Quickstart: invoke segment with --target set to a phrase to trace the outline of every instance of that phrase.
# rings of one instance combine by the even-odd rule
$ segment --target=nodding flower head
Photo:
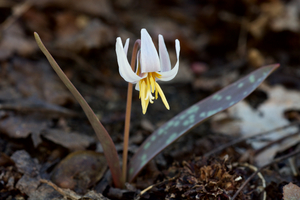
[[[157,82],[155,82],[159,80],[164,81],[168,81],[174,78],[178,72],[179,64],[180,43],[176,38],[175,42],[175,46],[177,59],[175,66],[171,70],[171,64],[168,52],[162,35],[158,35],[158,40],[159,56],[153,42],[151,38],[146,29],[141,29],[141,39],[136,41],[140,48],[137,52],[133,51],[137,63],[135,73],[132,69],[127,59],[127,54],[129,43],[129,37],[126,41],[124,48],[120,36],[116,40],[116,49],[117,59],[119,67],[119,74],[123,77],[125,81],[132,83],[136,85],[135,89],[139,91],[139,96],[141,100],[142,108],[144,114],[146,113],[149,102],[153,104],[153,100],[158,98],[158,93],[160,96],[164,104],[168,110],[170,109],[169,105],[161,88]]]

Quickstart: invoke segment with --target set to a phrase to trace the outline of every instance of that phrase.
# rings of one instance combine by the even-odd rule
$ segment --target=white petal
[[[139,74],[137,74],[138,70],[138,69],[140,66],[140,49],[137,54],[137,60],[136,69],[135,73],[139,76],[142,78],[140,79],[145,78],[147,77],[147,73],[141,73],[141,70],[139,70]]]
[[[175,47],[176,51],[177,61],[173,69],[169,71],[159,73],[162,75],[160,79],[159,77],[159,80],[164,81],[168,81],[172,79],[177,75],[179,66],[179,61],[180,45],[179,40],[176,39],[175,42]]]
[[[122,41],[120,37],[118,37],[116,41],[116,48],[117,60],[119,67],[119,71],[120,75],[124,78],[125,81],[133,83],[139,82],[138,81],[142,78],[140,77],[134,73],[127,59],[126,53],[125,52],[123,48]],[[126,48],[126,45],[125,46]]]
[[[159,35],[159,52],[160,60],[161,72],[163,72],[171,70],[171,64],[170,59],[165,43],[162,35]]]
[[[137,53],[136,62],[136,69],[135,73],[137,74],[138,70],[140,66],[140,49]],[[140,75],[139,73],[138,75]],[[141,74],[141,71],[140,72]]]
[[[126,56],[127,56],[129,44],[130,39],[128,38],[125,43],[124,48],[123,48]]]
[[[139,87],[139,83],[138,82],[135,86],[135,90],[140,91]]]
[[[146,29],[142,29],[141,32],[141,59],[140,57],[141,71],[142,73],[149,72],[155,72],[160,71],[160,63],[157,51],[151,38]]]

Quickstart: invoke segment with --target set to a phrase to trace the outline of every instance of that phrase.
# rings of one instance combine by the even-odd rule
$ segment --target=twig
[[[250,169],[256,173],[256,171],[258,176],[261,180],[262,182],[262,186],[265,190],[266,186],[266,182],[263,176],[259,171],[258,173],[258,168],[254,166],[247,163],[242,163],[244,164],[239,164],[242,166],[250,168]],[[262,200],[265,200],[266,198],[266,191],[263,192],[263,196]]]
[[[10,27],[16,20],[28,10],[32,7],[32,2],[28,0],[23,3],[21,3],[17,5],[13,8],[13,14],[4,21],[0,26],[0,31],[4,31]]]
[[[299,125],[300,123],[300,122],[296,121],[297,122],[293,122],[285,126],[273,129],[274,130],[271,130],[256,134],[244,137],[239,138],[230,142],[220,146],[209,152],[203,155],[206,157],[208,157],[221,151],[229,147],[244,141],[248,139],[253,138],[259,136],[265,135],[276,131],[280,131],[280,130],[288,128],[292,126]]]
[[[296,166],[295,161],[295,157],[292,157],[288,159],[290,167],[294,177],[297,177],[299,175],[299,171],[297,167]]]
[[[253,178],[263,169],[269,166],[274,164],[291,157],[300,153],[300,149],[296,151],[295,151],[284,156],[282,156],[273,160],[273,161],[261,167],[247,179],[237,191],[234,196],[233,196],[231,200],[234,200],[243,189],[250,181]]]
[[[241,24],[241,28],[238,40],[238,45],[237,52],[240,57],[240,58],[244,58],[246,57],[247,47],[247,23],[248,23],[246,19],[242,18],[240,22]]]
[[[167,180],[154,184],[148,187],[139,193],[134,199],[135,200],[139,200],[141,196],[145,194],[146,192],[159,185],[172,181],[179,177],[181,175],[177,175],[177,176],[171,178]]]
[[[267,144],[261,148],[256,150],[255,149],[254,155],[256,155],[267,149],[272,146],[279,143],[283,142],[283,141],[292,137],[298,136],[299,134],[299,132],[297,132],[292,134],[286,135],[274,141],[272,141]]]
[[[50,186],[63,196],[69,198],[73,200],[78,200],[82,197],[81,196],[72,191],[73,190],[67,189],[63,189],[59,187],[50,181],[49,181],[45,179],[40,179],[40,182],[43,183],[44,183]]]

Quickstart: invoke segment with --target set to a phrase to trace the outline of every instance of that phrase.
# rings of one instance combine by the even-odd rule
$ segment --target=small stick
[[[125,120],[124,135],[123,157],[122,164],[123,162],[122,169],[122,184],[123,186],[126,181],[127,177],[127,161],[128,151],[129,135],[130,125],[131,113],[132,97],[133,85],[132,83],[128,83],[127,99],[126,110]],[[137,53],[138,48],[140,45],[140,40],[137,40],[134,45],[133,52],[132,51],[131,66],[131,67],[134,72]]]
[[[63,196],[66,198],[68,198],[72,200],[77,200],[81,199],[81,196],[77,194],[73,191],[69,189],[63,189],[59,187],[50,181],[45,179],[40,179],[40,182],[43,183],[44,183],[50,186]]]
[[[267,144],[261,148],[254,151],[254,155],[256,155],[271,147],[272,146],[280,143],[287,139],[292,138],[299,135],[299,132],[297,132],[292,134],[286,135],[274,141],[272,141]]]
[[[238,46],[237,51],[238,55],[242,58],[245,58],[246,57],[247,47],[247,27],[248,23],[246,19],[244,18],[242,18],[240,22],[240,31],[238,41]]]
[[[266,182],[263,176],[260,172],[257,172],[258,170],[257,167],[254,166],[247,163],[243,163],[245,164],[239,164],[242,166],[250,168],[252,171],[256,172],[258,173],[257,174],[260,179],[261,179],[262,183],[262,186],[264,190],[266,187]],[[263,191],[263,196],[262,200],[265,200],[266,198],[266,191]]]
[[[261,167],[248,178],[237,191],[234,196],[233,196],[231,200],[234,200],[243,189],[246,185],[247,184],[249,183],[251,179],[255,177],[261,170],[269,166],[274,164],[291,157],[300,153],[300,149],[298,150],[297,150],[284,156],[278,157],[280,158],[275,159],[271,162]]]
[[[174,180],[180,176],[178,175],[176,175],[176,176],[164,181],[154,184],[148,187],[139,193],[134,199],[135,200],[139,200],[141,197],[143,195],[148,191],[157,186],[163,184]]]
[[[13,14],[4,21],[0,26],[0,31],[4,31],[8,29],[16,20],[32,7],[33,3],[30,1],[28,0],[24,2],[17,5],[13,8]]]
[[[245,140],[259,136],[265,135],[271,133],[275,131],[279,131],[290,127],[292,126],[299,125],[300,123],[300,122],[296,121],[298,122],[294,122],[282,127],[276,128],[272,130],[267,131],[260,133],[248,136],[239,138],[230,142],[220,146],[209,152],[205,154],[204,153],[204,157],[208,157],[221,151],[224,149],[225,149],[238,143],[245,141]]]

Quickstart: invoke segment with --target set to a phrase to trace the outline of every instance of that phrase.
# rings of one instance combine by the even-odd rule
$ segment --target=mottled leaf
[[[116,187],[122,187],[122,183],[120,182],[121,172],[118,155],[114,144],[111,138],[106,130],[96,116],[93,111],[87,103],[71,82],[64,73],[51,55],[46,48],[42,42],[38,34],[34,33],[35,38],[38,45],[41,50],[47,58],[50,64],[60,78],[66,86],[74,96],[81,106],[84,111],[94,130],[103,148],[103,151],[109,167],[113,178],[114,183]]]
[[[264,79],[274,70],[279,67],[279,64],[275,64],[260,68],[234,83],[216,93],[197,103],[177,115],[151,134],[149,138],[143,143],[129,163],[129,174],[128,172],[129,181],[132,181],[133,179],[146,164],[156,155],[180,137],[197,125],[209,117],[230,107],[242,100],[257,88]]]

